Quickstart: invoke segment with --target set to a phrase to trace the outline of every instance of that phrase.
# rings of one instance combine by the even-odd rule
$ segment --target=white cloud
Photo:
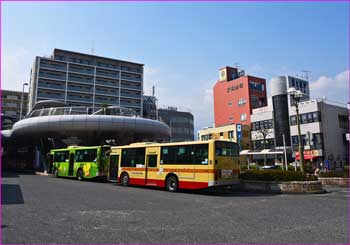
[[[348,101],[349,81],[349,74],[350,76],[349,70],[348,70],[341,72],[333,77],[324,76],[320,76],[316,81],[310,83],[310,92],[312,97],[321,97],[326,96],[328,99],[345,103],[346,102]]]

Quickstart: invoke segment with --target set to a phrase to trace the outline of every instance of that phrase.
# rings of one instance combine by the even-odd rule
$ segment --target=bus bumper
[[[240,183],[241,182],[237,179],[233,179],[235,180],[226,180],[210,181],[208,183],[208,187],[217,186],[223,186],[236,185]]]

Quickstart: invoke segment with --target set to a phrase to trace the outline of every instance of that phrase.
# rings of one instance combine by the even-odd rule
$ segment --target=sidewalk
[[[35,172],[36,175],[45,176],[52,176],[52,174],[48,173],[45,171],[43,172]]]

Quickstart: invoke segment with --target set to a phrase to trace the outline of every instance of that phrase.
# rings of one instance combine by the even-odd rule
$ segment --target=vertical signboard
[[[236,124],[236,135],[237,143],[241,149],[242,132],[242,125],[240,124]]]

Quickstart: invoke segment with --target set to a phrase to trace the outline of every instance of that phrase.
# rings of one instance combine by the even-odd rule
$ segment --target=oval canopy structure
[[[108,115],[53,115],[32,117],[24,119],[14,124],[11,131],[2,132],[2,138],[10,140],[33,140],[44,137],[59,138],[77,137],[83,140],[88,144],[97,144],[111,138],[119,143],[126,144],[131,142],[147,140],[150,141],[161,141],[169,139],[170,135],[170,128],[164,123],[159,121],[148,119],[135,117]]]

